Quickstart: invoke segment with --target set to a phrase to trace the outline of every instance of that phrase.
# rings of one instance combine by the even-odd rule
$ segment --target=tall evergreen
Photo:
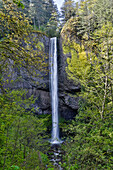
[[[67,142],[65,148],[67,152],[65,159],[68,163],[63,165],[68,170],[70,166],[73,169],[113,169],[113,159],[112,155],[113,153],[112,147],[113,137],[112,131],[113,121],[113,37],[113,1],[111,0],[85,0],[81,1],[77,11],[77,15],[69,19],[65,24],[61,32],[61,35],[63,39],[63,47],[65,54],[71,52],[71,58],[67,58],[67,64],[66,71],[69,78],[76,82],[81,83],[81,89],[78,114],[67,129],[67,132],[73,134],[73,140]]]
[[[42,33],[38,31],[35,33],[29,22],[27,17],[20,11],[19,11],[18,7],[23,6],[20,1],[13,2],[12,0],[3,0],[3,8],[0,8],[0,34],[2,37],[0,40],[0,149],[0,169],[45,169],[47,164],[49,163],[48,157],[45,153],[44,149],[47,148],[47,142],[45,142],[41,139],[44,137],[46,138],[46,128],[45,124],[47,119],[39,118],[34,114],[34,110],[31,106],[36,102],[33,96],[27,97],[27,90],[21,89],[22,88],[14,89],[8,89],[6,85],[10,84],[14,86],[15,82],[22,76],[20,74],[14,78],[15,68],[20,73],[22,69],[26,69],[26,73],[37,77],[39,74],[36,73],[36,69],[43,70],[44,72],[45,65],[43,68],[41,67],[44,63],[44,58],[46,57],[44,53],[43,45],[40,41],[40,35],[42,39]],[[45,164],[45,160],[47,161]]]
[[[75,15],[75,7],[74,9],[75,5],[75,2],[72,0],[65,0],[61,9],[62,16],[64,24],[67,20],[68,20],[73,16]]]
[[[55,11],[58,13],[57,6],[55,5],[53,0],[33,0],[27,1],[29,0],[23,0],[23,4],[25,5],[25,9],[22,11],[25,12],[27,16],[29,16],[30,19],[32,19],[32,23],[36,30],[36,27],[40,29],[44,29],[44,28],[51,17],[52,12]]]

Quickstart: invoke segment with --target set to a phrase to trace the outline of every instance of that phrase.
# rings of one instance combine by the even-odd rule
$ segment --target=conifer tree
[[[61,9],[63,21],[64,23],[68,20],[73,16],[75,15],[75,7],[74,9],[75,5],[75,4],[73,0],[65,0]]]
[[[13,79],[14,70],[17,69],[21,72],[21,69],[25,69],[26,73],[34,76],[38,76],[36,70],[41,69],[44,63],[44,59],[45,55],[44,52],[43,45],[40,41],[40,38],[42,38],[42,33],[38,31],[37,32],[33,30],[27,18],[18,8],[24,5],[18,1],[14,2],[14,4],[12,0],[3,0],[3,8],[0,8],[0,33],[2,36],[0,40],[0,149],[1,147],[0,154],[0,169],[37,169],[35,168],[41,169],[45,169],[47,162],[50,162],[45,154],[42,146],[46,147],[47,143],[40,140],[44,137],[47,137],[45,133],[47,129],[46,128],[45,123],[47,119],[39,119],[34,113],[33,105],[35,102],[34,96],[27,97],[27,91],[23,89],[14,89],[14,90],[6,88],[5,84],[6,85],[15,83],[16,80]],[[45,159],[47,160],[45,164]]]
[[[112,146],[113,138],[112,133],[113,111],[113,46],[113,20],[112,15],[113,11],[112,0],[107,1],[101,0],[84,0],[82,3],[82,0],[78,9],[78,15],[69,19],[64,26],[61,32],[62,37],[63,41],[63,49],[66,54],[70,52],[71,54],[71,58],[67,58],[67,65],[66,69],[68,77],[77,83],[77,82],[81,82],[81,93],[80,97],[78,114],[67,129],[67,132],[73,134],[73,139],[70,146],[67,141],[67,145],[65,149],[67,152],[66,158],[67,164],[63,166],[68,169],[70,167],[73,169],[112,169],[113,165],[112,150]],[[66,150],[68,146],[69,151]]]

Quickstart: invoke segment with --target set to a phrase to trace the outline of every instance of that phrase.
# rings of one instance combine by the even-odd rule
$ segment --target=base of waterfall
[[[57,139],[51,139],[50,142],[52,145],[58,145],[62,143],[63,143],[63,141],[59,139],[55,138]]]

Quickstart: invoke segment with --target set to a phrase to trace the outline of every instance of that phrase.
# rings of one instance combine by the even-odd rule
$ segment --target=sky
[[[55,4],[57,4],[59,11],[61,7],[64,1],[65,0],[54,0]],[[76,2],[79,0],[74,0]]]
[[[62,5],[64,1],[65,0],[54,0],[55,4],[57,4],[59,11],[60,9],[60,8]]]

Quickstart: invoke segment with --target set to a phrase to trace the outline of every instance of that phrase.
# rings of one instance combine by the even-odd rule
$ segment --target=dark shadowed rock
[[[69,80],[67,76],[67,74],[65,70],[65,69],[67,66],[67,57],[71,57],[71,55],[70,53],[65,55],[63,52],[62,43],[62,39],[59,39],[58,54],[58,72],[59,70],[58,77],[59,94],[59,109],[60,113],[63,117],[67,119],[71,119],[75,117],[77,113],[77,111],[79,107],[78,105],[79,99],[80,85],[79,83],[74,83],[73,80]],[[76,95],[78,96],[75,96]]]

